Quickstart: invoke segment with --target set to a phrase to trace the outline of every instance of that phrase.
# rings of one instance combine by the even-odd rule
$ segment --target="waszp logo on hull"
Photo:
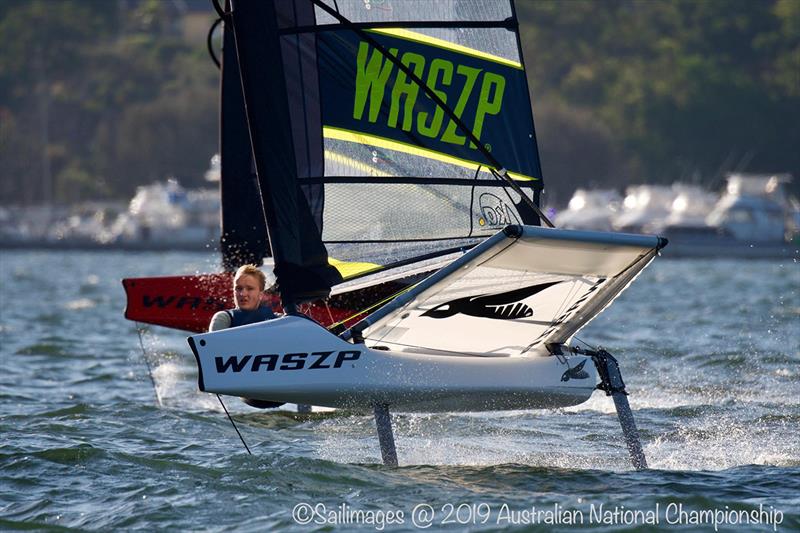
[[[244,371],[257,372],[281,370],[299,370],[306,369],[313,370],[320,369],[341,368],[346,361],[354,361],[360,359],[361,351],[355,350],[346,350],[342,351],[322,351],[307,353],[266,354],[238,356],[234,355],[226,358],[219,356],[215,357],[216,371],[221,374],[230,371],[236,373]]]

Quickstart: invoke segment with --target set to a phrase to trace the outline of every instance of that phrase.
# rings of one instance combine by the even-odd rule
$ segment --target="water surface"
[[[200,253],[154,253],[2,251],[0,261],[0,530],[163,530],[262,531],[271,529],[416,531],[427,505],[434,511],[431,530],[495,529],[509,527],[533,531],[714,530],[714,523],[676,524],[677,510],[721,512],[755,511],[768,522],[782,512],[781,524],[719,524],[722,531],[800,531],[800,271],[792,261],[658,260],[607,310],[579,334],[580,340],[609,349],[620,360],[651,471],[632,472],[611,400],[598,391],[587,404],[564,410],[394,416],[400,469],[383,468],[371,418],[338,412],[308,416],[252,410],[233,397],[225,400],[254,455],[248,456],[214,396],[198,392],[194,363],[182,332],[150,327],[139,342],[136,324],[124,320],[121,277],[216,271],[215,257]],[[327,513],[302,526],[291,512],[305,503]],[[601,510],[618,512],[610,523],[588,523]],[[645,524],[647,513],[657,513],[658,525]],[[580,513],[584,525],[563,522]],[[334,524],[355,517],[359,524]],[[513,525],[526,517],[535,524]]]

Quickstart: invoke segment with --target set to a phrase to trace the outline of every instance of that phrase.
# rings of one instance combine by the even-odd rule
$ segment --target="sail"
[[[355,328],[362,331],[369,345],[378,345],[393,351],[511,357],[548,354],[547,344],[566,342],[617,297],[653,259],[666,240],[653,236],[509,226],[372,315]]]
[[[229,272],[244,264],[262,265],[262,259],[271,255],[268,241],[263,209],[253,162],[239,72],[233,31],[227,24],[223,31],[223,50],[221,66],[220,133],[221,174],[220,179],[221,214],[221,235],[220,246],[223,268]]]
[[[232,3],[232,18],[251,141],[282,298],[300,300],[327,295],[331,285],[342,279],[328,259],[382,265],[474,245],[509,224],[538,224],[538,218],[529,204],[538,200],[542,177],[513,4],[508,0],[409,1],[380,3],[357,0],[272,0],[253,2],[241,0]]]

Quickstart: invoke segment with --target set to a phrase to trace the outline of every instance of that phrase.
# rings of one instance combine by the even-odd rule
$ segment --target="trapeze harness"
[[[231,319],[230,327],[235,327],[270,320],[277,317],[269,306],[261,306],[253,310],[245,310],[237,308],[235,309],[225,310],[225,313],[229,315]]]

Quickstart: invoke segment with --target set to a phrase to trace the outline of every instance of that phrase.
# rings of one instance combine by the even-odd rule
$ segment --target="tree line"
[[[790,172],[796,176],[795,191],[800,187],[800,0],[517,0],[517,9],[547,192],[551,200],[565,203],[575,186],[622,187],[631,183],[671,183],[677,179],[719,188],[725,171]],[[149,0],[110,2],[106,0],[3,0],[0,9],[0,204],[69,203],[87,199],[129,198],[137,186],[174,175],[187,186],[198,186],[218,143],[218,71],[208,57],[204,34],[186,35],[187,13],[174,8],[178,3]],[[192,11],[193,18],[210,27],[215,15],[209,3],[206,12]]]
[[[522,25],[522,43],[529,77],[547,188],[562,198],[577,186],[620,187],[632,183],[672,183],[678,180],[719,188],[727,171],[790,172],[795,176],[794,191],[800,191],[800,8],[799,0],[520,0],[517,5]]]

